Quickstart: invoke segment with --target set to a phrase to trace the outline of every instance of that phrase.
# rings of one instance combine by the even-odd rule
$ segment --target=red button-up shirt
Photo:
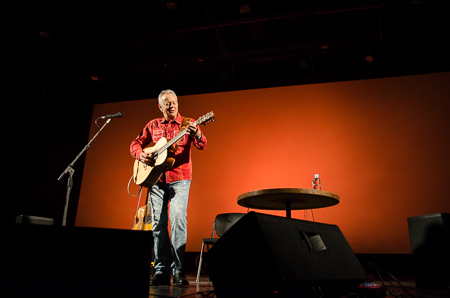
[[[152,120],[148,123],[136,139],[131,143],[130,148],[131,156],[138,160],[143,151],[143,149],[151,143],[155,143],[164,136],[168,141],[176,136],[177,136],[181,129],[182,122],[185,117],[182,117],[178,112],[178,114],[174,121],[170,122],[164,118],[160,118]],[[206,149],[207,143],[207,139],[202,132],[200,140],[189,135],[184,135],[179,141],[178,149],[175,153],[175,164],[162,175],[159,181],[165,181],[167,183],[183,180],[192,180],[192,174],[191,145],[192,143],[197,149],[202,150]],[[191,122],[195,122],[193,118]]]

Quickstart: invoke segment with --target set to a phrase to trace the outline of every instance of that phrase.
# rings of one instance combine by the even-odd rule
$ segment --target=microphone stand
[[[90,149],[90,145],[92,142],[99,134],[103,129],[111,120],[111,118],[109,118],[83,149],[76,157],[67,167],[57,180],[60,181],[63,177],[64,175],[68,173],[70,174],[68,179],[66,196],[62,226],[66,226],[66,222],[68,206],[69,202],[70,193],[72,189],[73,183],[73,175],[75,171],[73,167],[76,162],[87,149]]]

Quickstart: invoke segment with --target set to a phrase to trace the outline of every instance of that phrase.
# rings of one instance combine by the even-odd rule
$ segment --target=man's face
[[[178,103],[176,98],[174,94],[170,93],[162,95],[162,103],[158,105],[166,120],[174,120],[176,117],[178,113]]]

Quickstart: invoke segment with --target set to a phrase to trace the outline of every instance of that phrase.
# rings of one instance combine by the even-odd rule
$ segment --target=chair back
[[[225,213],[221,214],[218,214],[215,219],[214,225],[216,234],[219,238],[220,237],[232,226],[243,217],[247,213]]]

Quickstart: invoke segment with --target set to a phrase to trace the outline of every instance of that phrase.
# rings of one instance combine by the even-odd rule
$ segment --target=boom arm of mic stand
[[[65,226],[66,224],[67,214],[69,202],[70,193],[72,189],[73,183],[73,175],[75,171],[73,168],[74,165],[84,152],[86,152],[89,148],[90,150],[90,145],[93,141],[111,120],[111,118],[109,118],[99,130],[91,139],[88,143],[83,149],[76,157],[67,167],[59,177],[57,180],[59,181],[63,178],[65,174],[69,173],[70,174],[68,179],[66,197],[64,211],[62,225]]]

